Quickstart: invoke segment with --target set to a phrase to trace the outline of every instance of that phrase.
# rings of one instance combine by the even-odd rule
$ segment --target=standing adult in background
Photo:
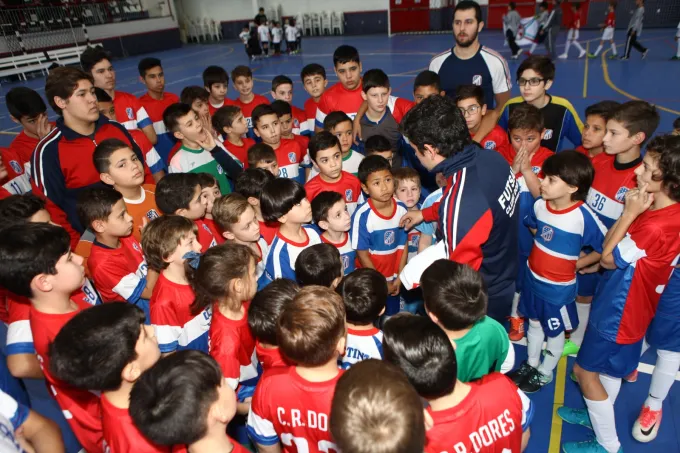
[[[630,20],[628,27],[627,37],[624,55],[621,58],[621,60],[629,60],[631,49],[633,47],[637,50],[642,53],[643,60],[647,56],[648,49],[641,45],[638,41],[638,39],[642,32],[645,8],[644,10],[644,0],[636,0],[636,5],[637,7]]]
[[[478,35],[484,27],[481,10],[477,2],[470,0],[463,0],[457,4],[454,10],[453,31],[456,46],[434,57],[430,62],[429,69],[440,75],[441,89],[450,97],[455,97],[457,87],[461,85],[474,84],[482,87],[485,94],[485,102],[488,108],[493,108],[500,112],[505,104],[510,98],[511,83],[510,74],[506,61],[500,54],[479,44]]]
[[[557,55],[556,50],[556,44],[557,36],[559,33],[563,14],[561,6],[561,0],[554,0],[552,10],[549,14],[547,19],[540,33],[546,35],[543,42],[552,60],[556,59]]]
[[[267,19],[264,8],[260,7],[259,10],[258,14],[256,15],[254,20],[256,25],[262,25],[266,23]]]

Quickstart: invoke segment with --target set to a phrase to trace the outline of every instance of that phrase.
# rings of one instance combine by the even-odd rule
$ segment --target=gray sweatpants
[[[546,37],[544,43],[547,50],[552,60],[557,59],[556,43],[560,28],[558,27],[551,27],[546,30]]]

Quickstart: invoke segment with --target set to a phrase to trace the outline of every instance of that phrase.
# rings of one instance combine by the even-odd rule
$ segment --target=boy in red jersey
[[[139,378],[132,389],[130,396],[130,414],[135,424],[148,439],[161,446],[186,445],[191,453],[214,453],[218,452],[249,453],[244,447],[237,443],[226,434],[227,425],[236,413],[236,400],[234,392],[224,381],[218,364],[209,355],[196,351],[180,351],[167,357],[162,358]]]
[[[368,359],[354,366],[339,379],[332,403],[330,428],[333,437],[340,450],[345,453],[372,453],[378,451],[393,453],[404,453],[423,452],[425,444],[425,421],[429,416],[424,416],[421,399],[401,371],[393,365],[376,359]],[[371,408],[370,412],[364,409]]]
[[[264,104],[256,107],[252,112],[252,119],[254,130],[256,135],[261,138],[262,142],[272,147],[276,153],[278,166],[279,170],[278,175],[280,177],[293,179],[304,184],[304,172],[300,172],[300,166],[306,156],[304,151],[296,140],[282,138],[280,120],[277,114],[270,105]]]
[[[616,0],[611,0],[608,6],[606,19],[604,23],[600,25],[603,31],[599,45],[594,54],[589,54],[588,57],[593,58],[597,57],[602,49],[605,41],[609,41],[611,48],[611,52],[610,59],[615,59],[617,55],[616,45],[614,41],[615,23],[615,11],[617,4]]]
[[[606,133],[603,139],[604,153],[592,160],[595,176],[586,201],[590,208],[596,213],[603,224],[610,229],[621,216],[625,194],[631,189],[636,187],[635,170],[642,164],[641,149],[645,142],[651,137],[658,126],[660,118],[656,108],[644,101],[630,101],[620,105],[608,114],[606,125]],[[579,295],[583,297],[578,300],[577,309],[580,322],[578,328],[572,333],[570,341],[565,346],[565,350],[578,348],[583,340],[591,307],[592,298],[601,279],[601,273],[593,273],[579,279]]]
[[[429,318],[401,312],[385,323],[383,347],[386,361],[396,365],[403,371],[420,396],[428,401],[429,406],[426,410],[433,422],[433,427],[426,432],[425,452],[436,453],[444,451],[488,453],[521,452],[526,448],[530,435],[530,427],[534,410],[531,401],[505,376],[495,371],[471,383],[460,382],[457,378],[457,361],[453,345],[444,332]]]
[[[104,448],[117,453],[141,452],[146,453],[169,453],[171,448],[154,445],[141,434],[134,424],[129,413],[129,397],[133,385],[140,375],[157,362],[161,355],[153,326],[145,325],[145,315],[139,308],[126,304],[104,304],[79,313],[64,325],[50,347],[50,372],[59,380],[75,388],[100,392]]]
[[[196,239],[197,228],[195,223],[181,216],[170,215],[161,217],[153,221],[146,227],[142,243],[145,257],[150,268],[160,273],[150,301],[150,311],[151,323],[156,326],[156,331],[161,352],[168,353],[184,349],[196,349],[208,353],[208,333],[212,314],[210,310],[205,310],[197,314],[192,313],[191,309],[195,296],[188,279],[185,264],[187,260],[195,258],[201,250],[201,245]]]
[[[568,52],[571,45],[573,45],[580,51],[578,58],[582,58],[586,55],[586,51],[580,44],[578,40],[581,22],[580,3],[571,3],[571,21],[569,27],[564,53],[557,58],[564,59],[568,58]]]
[[[141,163],[134,152],[122,141],[115,139],[108,139],[101,142],[97,147],[93,156],[94,165],[99,173],[101,181],[110,186],[123,195],[128,214],[132,217],[133,221],[132,235],[137,241],[141,241],[141,231],[145,224],[160,216],[159,210],[155,201],[155,185],[143,184],[143,169]]]
[[[260,227],[260,234],[265,240],[267,244],[271,244],[275,236],[279,226],[278,222],[270,223],[265,221],[262,215],[260,204],[260,196],[265,185],[274,178],[271,172],[258,168],[249,168],[242,173],[237,179],[235,185],[235,192],[239,193],[247,198],[248,202],[253,208]]]
[[[594,164],[601,159],[609,159],[608,154],[604,152],[604,137],[606,133],[606,126],[607,122],[620,103],[613,101],[601,101],[586,108],[585,115],[585,119],[582,137],[583,141],[582,145],[576,148],[577,151],[587,155]]]
[[[248,419],[248,433],[261,451],[278,446],[286,453],[292,453],[302,450],[314,453],[337,449],[331,438],[329,430],[329,417],[334,389],[342,372],[337,366],[337,360],[344,350],[346,333],[345,314],[342,298],[328,287],[310,286],[302,289],[288,305],[279,318],[277,336],[282,355],[297,365],[286,368],[274,368],[262,377],[254,394]]]
[[[273,148],[269,145],[265,143],[257,143],[248,149],[248,168],[261,169],[265,170],[275,177],[279,177],[279,166],[277,160],[277,156]]]
[[[163,70],[160,59],[150,57],[142,59],[139,63],[138,68],[141,82],[146,86],[147,92],[138,99],[147,112],[157,136],[157,142],[154,146],[165,164],[167,165],[169,161],[169,153],[175,145],[176,140],[172,134],[167,131],[163,122],[163,112],[169,106],[180,101],[176,94],[165,91],[165,80]]]
[[[474,137],[481,126],[483,118],[486,114],[487,110],[487,106],[484,102],[484,93],[481,87],[476,85],[459,85],[456,91],[456,102],[464,117],[471,135]],[[492,149],[496,150],[508,160],[511,165],[512,163],[509,159],[511,152],[507,132],[496,124],[493,130],[479,141],[480,145],[487,149]]]
[[[293,83],[291,79],[283,74],[272,78],[272,86],[271,95],[275,102],[277,100],[283,101],[289,104],[291,109],[292,123],[292,133],[298,135],[309,135],[313,131],[308,128],[305,111],[293,105]]]
[[[321,191],[333,191],[342,195],[350,215],[355,212],[361,193],[361,183],[357,177],[343,170],[342,154],[338,139],[328,131],[320,131],[313,136],[309,145],[309,157],[319,170],[319,174],[308,181],[305,185],[305,189],[308,198],[311,202]]]
[[[300,75],[305,91],[309,94],[310,98],[305,101],[304,105],[304,109],[307,125],[307,129],[311,134],[315,129],[315,119],[319,101],[327,86],[328,81],[326,77],[326,72],[323,66],[316,63],[312,63],[305,66],[302,70]]]
[[[621,380],[637,369],[644,337],[655,314],[663,287],[668,283],[673,268],[671,264],[680,252],[680,192],[677,181],[680,176],[680,137],[660,136],[650,142],[641,165],[635,169],[637,187],[626,191],[623,213],[609,231],[603,245],[601,266],[612,271],[600,284],[594,298],[588,326],[574,369],[588,410],[559,408],[558,415],[569,423],[576,423],[592,428],[596,438],[588,442],[563,444],[564,453],[591,451],[622,452],[616,429],[614,406],[621,384]],[[609,127],[616,115],[608,122],[608,135],[617,129]],[[650,430],[654,428],[655,420],[650,420]],[[659,412],[656,423],[661,423]],[[606,140],[607,146],[613,143]]]
[[[520,187],[519,202],[519,269],[524,269],[533,245],[533,237],[530,231],[523,223],[524,219],[531,211],[536,198],[540,195],[540,181],[543,177],[541,171],[544,161],[554,153],[541,145],[541,138],[545,131],[542,113],[539,109],[527,103],[516,106],[512,111],[509,122],[509,131],[511,142],[510,154],[511,168],[517,179]],[[518,272],[510,317],[510,328],[509,336],[512,341],[520,340],[524,335],[524,319],[518,315],[519,294],[523,291],[524,272]]]
[[[72,294],[83,284],[85,276],[81,258],[71,252],[69,235],[65,230],[55,225],[28,223],[5,228],[0,238],[0,285],[17,295],[31,299],[30,323],[35,351],[53,395],[63,412],[71,414],[67,421],[81,444],[86,451],[103,451],[99,397],[88,391],[73,388],[53,377],[50,372],[48,348],[63,326],[79,312],[90,307],[88,303],[72,299]]]
[[[96,286],[105,302],[127,302],[135,305],[143,310],[148,320],[149,310],[149,301],[158,275],[154,270],[149,277],[147,266],[140,244],[132,234],[133,226],[132,217],[128,214],[122,194],[111,188],[103,187],[88,189],[80,194],[77,207],[81,222],[94,232],[95,237],[88,261],[88,268]]]
[[[256,341],[255,351],[258,362],[264,372],[276,367],[287,367],[291,364],[282,356],[277,338],[277,328],[278,320],[300,289],[297,283],[288,279],[281,278],[275,280],[259,291],[253,298],[248,311],[248,324]]]
[[[233,101],[227,98],[229,79],[227,72],[221,66],[209,66],[204,70],[202,75],[204,88],[209,93],[208,104],[209,112],[211,116],[220,108],[226,105],[233,105]]]
[[[248,130],[248,126],[240,108],[233,105],[226,105],[217,110],[212,116],[211,120],[213,128],[222,140],[222,144],[227,151],[238,159],[245,168],[248,163],[247,157],[249,148],[255,144],[254,139],[244,137]]]
[[[204,251],[216,245],[217,241],[209,227],[205,224],[204,219],[207,207],[207,200],[202,195],[200,179],[196,173],[175,173],[166,176],[156,187],[156,202],[161,212],[165,215],[178,215],[186,218],[195,223],[198,229],[197,233],[197,239]]]
[[[362,86],[361,80],[362,66],[357,48],[347,45],[341,45],[335,51],[333,55],[334,68],[339,81],[327,90],[323,92],[319,100],[315,120],[315,132],[322,130],[325,118],[330,112],[337,111],[341,111],[345,113],[352,119],[356,117],[360,107],[363,102],[361,85]]]
[[[78,192],[85,187],[100,183],[100,176],[94,166],[89,164],[97,144],[108,138],[117,138],[127,143],[143,163],[144,155],[123,125],[110,121],[99,112],[91,76],[79,69],[71,67],[60,67],[51,70],[47,78],[45,89],[46,96],[51,106],[61,117],[57,119],[56,126],[36,147],[31,166],[31,177],[34,193],[48,200],[46,206],[54,222],[64,227],[72,237],[72,247],[76,246],[84,229],[77,217],[75,206]]]
[[[240,96],[233,102],[236,106],[240,107],[248,125],[248,132],[247,136],[254,139],[256,134],[254,133],[255,123],[252,117],[253,111],[257,106],[264,104],[269,104],[269,101],[263,96],[253,93],[253,77],[251,69],[246,66],[237,66],[231,73],[232,82]]]
[[[5,100],[8,112],[12,121],[18,124],[22,127],[22,131],[12,141],[8,148],[18,155],[21,168],[23,168],[27,162],[30,166],[31,157],[39,141],[51,131],[53,127],[49,122],[47,116],[47,108],[41,96],[35,91],[26,87],[14,87],[6,95]],[[5,165],[9,165],[8,161]]]
[[[89,47],[80,55],[80,62],[84,71],[92,76],[95,86],[104,90],[113,99],[117,121],[129,130],[141,129],[152,145],[157,143],[157,137],[151,119],[139,100],[132,94],[116,90],[116,74],[110,59],[110,54],[100,46],[95,47]]]
[[[295,124],[298,120],[294,118],[292,107],[289,103],[281,100],[275,100],[271,105],[272,108],[278,115],[281,127],[281,136],[282,138],[295,140],[300,146],[303,152],[307,152],[309,141],[310,139],[308,135],[301,135],[295,132]]]

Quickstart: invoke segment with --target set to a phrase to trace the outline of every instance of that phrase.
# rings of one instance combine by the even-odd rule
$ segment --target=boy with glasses
[[[471,136],[474,137],[479,130],[488,107],[484,101],[484,93],[482,87],[471,84],[459,86],[456,91],[456,101],[457,105],[464,117]],[[480,145],[486,149],[492,149],[498,151],[512,165],[511,151],[507,132],[497,124],[491,132],[479,141]]]
[[[515,97],[507,102],[502,112],[498,123],[502,128],[507,130],[510,116],[514,108],[523,103],[527,103],[540,109],[544,119],[545,131],[543,135],[541,145],[555,152],[566,148],[562,139],[566,138],[574,148],[582,144],[582,136],[583,124],[577,112],[569,101],[560,97],[550,95],[546,92],[552,86],[555,74],[555,64],[546,56],[530,56],[522,62],[517,71],[517,82],[520,89],[521,97]]]

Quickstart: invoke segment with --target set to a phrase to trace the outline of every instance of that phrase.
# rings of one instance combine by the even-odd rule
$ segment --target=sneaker
[[[566,54],[562,54],[557,57],[560,59],[567,59],[568,57],[568,55]]]
[[[629,60],[629,57],[626,56],[622,56],[618,59],[621,60]]]
[[[630,383],[634,383],[637,381],[638,377],[638,371],[637,369],[631,373],[627,376],[623,378],[626,382]]]
[[[537,369],[533,369],[532,373],[519,386],[520,390],[527,394],[535,393],[539,390],[544,386],[547,385],[553,381],[553,372],[548,377],[542,373]]]
[[[680,56],[674,56],[669,60],[673,61],[677,61],[680,60]]]
[[[565,344],[564,349],[562,353],[562,357],[565,357],[571,355],[577,355],[581,347],[577,345],[570,340],[568,340]]]
[[[509,317],[510,325],[510,331],[508,335],[511,341],[518,341],[525,337],[525,325],[524,318],[520,317]]]
[[[587,54],[586,50],[582,50],[584,51],[581,51],[578,57],[579,59],[582,58]]]
[[[565,453],[607,453],[607,450],[594,438],[590,440],[583,442],[570,442],[562,444],[562,451]],[[617,453],[623,453],[621,446]]]
[[[576,409],[564,406],[557,408],[557,414],[563,421],[567,423],[576,425],[580,425],[592,430],[592,426],[587,409]]]
[[[610,54],[609,56],[608,54],[608,59],[610,60],[614,60],[618,58],[618,55]]]
[[[598,55],[590,53],[589,54],[588,52],[587,57],[591,59],[597,58]]]
[[[642,54],[642,57],[640,58],[645,59],[648,53],[649,49],[645,50]]]
[[[650,442],[656,438],[657,436],[661,421],[662,415],[662,411],[653,411],[648,406],[644,406],[639,416],[635,422],[632,431],[633,437],[638,441],[644,443]]]
[[[519,368],[513,371],[509,372],[506,376],[508,377],[518,386],[533,373],[536,369],[529,365],[527,361],[523,361]]]

